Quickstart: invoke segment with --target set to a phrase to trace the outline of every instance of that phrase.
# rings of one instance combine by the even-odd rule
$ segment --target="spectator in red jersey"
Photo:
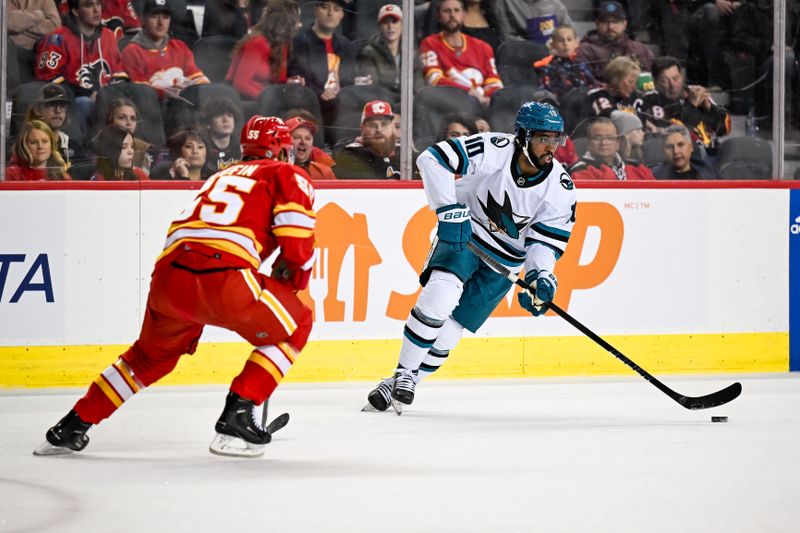
[[[300,27],[300,18],[297,3],[293,0],[276,0],[265,8],[259,21],[251,30],[251,32],[240,40],[234,49],[233,56],[226,78],[241,95],[248,99],[256,99],[268,83],[285,83],[287,79],[287,70],[289,53],[293,39]]]
[[[110,30],[101,26],[101,0],[68,0],[69,11],[64,25],[50,34],[43,40],[38,49],[38,61],[34,69],[35,77],[40,80],[67,84],[76,96],[75,105],[82,131],[89,131],[89,123],[94,111],[94,101],[98,90],[112,82],[128,80],[129,76],[125,69],[114,35]]]
[[[589,139],[587,152],[570,169],[570,174],[574,180],[586,179],[591,180],[652,180],[656,178],[648,167],[633,162],[625,161],[618,152],[619,148],[619,136],[615,126],[611,119],[604,117],[596,117],[588,128]]]
[[[143,26],[133,6],[133,0],[103,0],[102,15],[102,24],[113,32],[118,41],[127,34],[135,33]]]
[[[65,163],[56,147],[56,140],[52,131],[46,123],[37,119],[24,124],[20,134],[12,148],[11,159],[6,171],[6,181],[41,181],[72,180],[67,172]]]
[[[313,155],[315,148],[313,143],[317,128],[314,123],[301,117],[296,117],[286,120],[286,126],[291,133],[296,165],[304,169],[314,181],[336,179],[336,176],[330,165],[314,160]],[[333,165],[335,163],[332,158],[317,148]]]
[[[109,103],[106,116],[106,125],[113,124],[119,126],[134,135],[134,158],[133,163],[135,167],[141,168],[144,172],[149,173],[152,163],[157,151],[151,144],[136,136],[136,129],[139,122],[138,118],[139,114],[138,110],[133,102],[125,98],[116,99]]]
[[[205,140],[202,134],[197,129],[187,129],[176,134],[168,140],[170,162],[162,163],[156,166],[151,174],[153,180],[189,180],[193,181],[206,180],[213,174],[206,165],[207,157],[207,150]]]
[[[464,17],[464,4],[462,0],[444,0],[439,4],[438,17],[442,32],[425,38],[420,44],[419,51],[426,83],[433,86],[452,86],[462,89],[478,99],[484,106],[488,106],[492,94],[504,86],[495,67],[494,53],[491,47],[485,42],[462,33]]]
[[[140,168],[134,166],[134,139],[132,134],[122,127],[114,125],[107,125],[100,130],[93,143],[94,150],[97,156],[96,173],[91,179],[95,181],[130,181],[149,180],[149,176]]]
[[[182,90],[190,86],[200,84],[208,84],[209,80],[197,66],[192,52],[183,41],[170,38],[169,33],[172,15],[167,0],[146,0],[142,10],[143,28],[122,51],[122,58],[132,81],[149,85],[157,91],[160,96],[177,97]]]

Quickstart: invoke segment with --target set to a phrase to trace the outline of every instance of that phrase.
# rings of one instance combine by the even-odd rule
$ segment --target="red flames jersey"
[[[62,26],[43,39],[38,50],[38,58],[34,67],[35,77],[39,80],[70,84],[78,96],[88,95],[116,80],[124,80],[128,79],[116,41],[111,31],[106,28],[100,28],[99,37],[90,41],[75,33],[68,26]]]
[[[420,44],[419,50],[426,82],[430,85],[445,85],[458,87],[468,91],[472,88],[482,90],[487,97],[503,86],[496,68],[494,54],[490,45],[482,40],[463,34],[464,45],[459,51],[453,48],[444,40],[443,33],[427,36]]]
[[[141,23],[130,0],[103,0],[102,5],[101,21],[103,25],[111,30],[115,37],[119,40],[124,36],[126,30],[132,30],[141,27]],[[69,13],[68,1],[63,1],[58,8],[63,21]]]
[[[185,43],[177,39],[170,38],[163,50],[153,49],[147,49],[134,42],[125,47],[122,53],[123,62],[132,81],[146,84],[154,88],[161,94],[164,89],[176,86],[183,87],[199,83],[209,83],[208,79],[196,65],[193,53]]]
[[[293,266],[308,269],[313,262],[315,214],[313,210],[314,189],[305,171],[296,166],[271,160],[258,160],[238,163],[219,172],[209,178],[194,200],[170,226],[161,259],[183,244],[199,245],[221,252],[222,263],[237,267],[258,269],[263,261],[279,247],[285,261]]]

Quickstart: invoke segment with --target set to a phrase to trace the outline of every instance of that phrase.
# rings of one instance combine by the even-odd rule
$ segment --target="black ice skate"
[[[226,401],[225,407],[216,424],[215,429],[217,433],[209,447],[209,451],[214,454],[227,456],[250,457],[258,457],[264,454],[265,447],[271,440],[271,434],[285,426],[289,419],[289,415],[284,413],[278,417],[266,427],[262,427],[256,414],[256,407],[253,401],[240,397],[237,393],[229,392]]]
[[[375,389],[372,390],[368,395],[368,404],[361,411],[385,411],[391,404],[391,393],[394,381],[394,377],[390,377],[382,380]]]
[[[399,369],[394,376],[394,382],[391,395],[392,399],[392,405],[398,415],[401,414],[402,410],[405,405],[411,405],[414,399],[417,371],[413,371],[406,369]]]
[[[35,450],[34,455],[44,456],[49,455],[63,455],[83,450],[89,442],[89,438],[86,433],[92,424],[83,421],[74,410],[72,410],[54,426],[47,431],[46,436],[46,441]]]

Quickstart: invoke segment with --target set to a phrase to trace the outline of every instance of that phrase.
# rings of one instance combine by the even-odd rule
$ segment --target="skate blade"
[[[230,457],[256,458],[262,456],[265,452],[266,445],[260,445],[249,443],[239,438],[217,433],[209,446],[209,452],[216,455]]]
[[[52,444],[46,441],[43,443],[33,451],[33,455],[38,456],[51,456],[66,455],[74,453],[74,450],[64,447],[50,445]]]
[[[405,405],[405,404],[401,403],[393,398],[391,400],[391,404],[394,411],[395,411],[398,416],[402,415],[403,409]]]
[[[389,409],[380,410],[376,408],[369,403],[367,403],[361,410],[361,412],[377,412],[375,413],[389,412]]]

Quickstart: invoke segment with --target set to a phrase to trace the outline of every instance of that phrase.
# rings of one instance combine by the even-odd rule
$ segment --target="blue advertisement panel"
[[[800,371],[800,189],[792,189],[790,196],[790,227],[789,237],[790,241],[789,250],[789,299],[790,371]]]

